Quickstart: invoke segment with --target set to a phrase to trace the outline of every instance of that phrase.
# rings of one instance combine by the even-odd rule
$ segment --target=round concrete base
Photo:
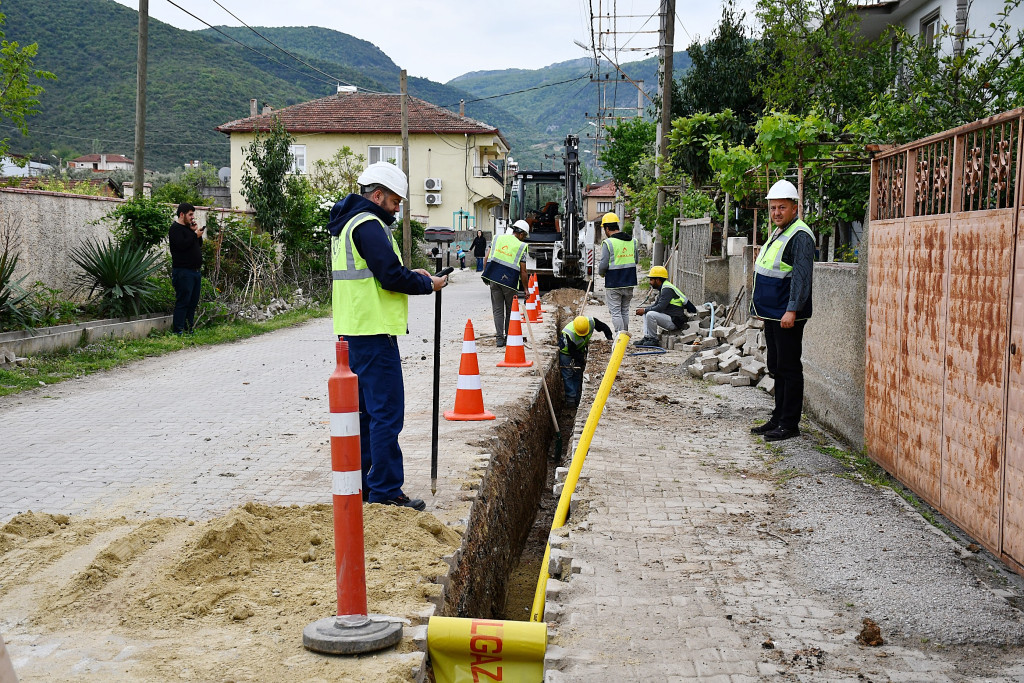
[[[303,645],[308,649],[319,653],[350,655],[380,650],[396,645],[402,638],[403,624],[379,615],[369,615],[368,621],[359,626],[344,626],[336,616],[319,620],[307,626],[303,632]]]

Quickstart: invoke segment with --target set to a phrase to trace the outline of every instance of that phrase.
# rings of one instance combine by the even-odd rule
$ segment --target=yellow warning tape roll
[[[437,683],[462,683],[494,681],[542,682],[544,674],[544,659],[547,642],[547,629],[545,624],[527,622],[433,616],[428,622],[427,637],[429,655]]]

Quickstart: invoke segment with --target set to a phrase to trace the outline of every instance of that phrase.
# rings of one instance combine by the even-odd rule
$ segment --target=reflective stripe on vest
[[[687,297],[676,286],[666,280],[662,286],[667,287],[677,296],[670,300],[669,305],[673,306],[677,306],[682,309],[684,309],[687,302]]]
[[[621,240],[609,237],[602,244],[602,248],[606,248],[609,255],[609,261],[608,270],[605,276],[605,289],[630,288],[636,286],[637,282],[636,265],[636,244],[634,240]]]
[[[512,234],[497,236],[492,243],[491,252],[487,266],[481,276],[485,280],[513,289],[518,289],[521,272],[519,265],[522,260],[528,245],[520,240]]]
[[[364,223],[371,223],[365,229],[380,229],[385,232],[398,261],[402,263],[400,251],[391,232],[383,222],[372,213],[362,212],[352,217],[331,241],[333,290],[332,296],[333,325],[335,334],[359,336],[383,334],[396,335],[406,334],[408,318],[408,296],[402,293],[385,290],[369,269],[365,260],[354,245],[353,234],[356,227]]]
[[[577,348],[582,348],[588,344],[594,332],[594,318],[588,317],[590,328],[588,335],[581,336],[576,333],[573,322],[571,322],[564,327],[562,331]],[[566,355],[569,355],[568,349],[560,349],[560,352]]]
[[[791,277],[792,266],[783,262],[782,258],[788,242],[799,232],[805,232],[813,240],[814,236],[809,227],[801,220],[797,219],[780,235],[775,238],[763,247],[755,263],[755,273],[762,276],[780,279]]]

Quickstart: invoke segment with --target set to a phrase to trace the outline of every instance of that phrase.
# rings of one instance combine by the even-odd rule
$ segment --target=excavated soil
[[[303,650],[300,633],[307,624],[336,613],[332,510],[328,505],[283,508],[249,503],[205,524],[176,519],[86,519],[28,512],[0,527],[0,626],[9,641],[32,642],[32,656],[15,658],[20,681],[329,681],[409,681],[415,658],[333,658]],[[441,591],[434,580],[448,570],[441,558],[459,546],[460,536],[428,513],[370,504],[363,509],[369,611],[415,620]],[[415,652],[408,639],[398,646],[398,652]]]

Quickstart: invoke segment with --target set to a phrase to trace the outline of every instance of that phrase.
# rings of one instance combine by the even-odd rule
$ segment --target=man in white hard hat
[[[517,220],[513,225],[510,233],[494,237],[492,242],[491,253],[481,277],[490,287],[493,317],[496,333],[496,347],[505,347],[511,313],[512,301],[518,290],[523,289],[527,286],[527,280],[525,260],[527,249],[525,242],[529,233],[529,224],[524,220]]]
[[[812,312],[812,288],[815,239],[809,227],[799,217],[799,195],[796,187],[788,180],[780,180],[771,187],[767,195],[770,219],[776,228],[756,258],[751,307],[751,314],[764,320],[764,330],[767,347],[767,368],[775,381],[774,393],[775,407],[768,421],[751,429],[752,433],[763,435],[766,441],[778,441],[798,436],[802,408],[804,384],[801,359],[803,329]]]
[[[598,273],[605,278],[605,295],[616,337],[620,331],[629,331],[629,308],[637,281],[636,243],[630,235],[621,231],[618,215],[610,212],[602,217],[601,224],[606,238],[602,241]]]
[[[410,498],[403,492],[404,468],[399,439],[404,419],[404,385],[397,337],[408,333],[408,295],[429,294],[447,285],[447,277],[434,277],[424,269],[410,270],[403,265],[398,245],[391,232],[396,213],[408,190],[408,179],[399,168],[387,162],[378,162],[370,166],[357,178],[361,193],[348,195],[332,208],[327,226],[331,237],[334,333],[348,342],[350,366],[359,379],[360,427],[362,458],[362,488],[364,501],[424,509],[425,501]]]

